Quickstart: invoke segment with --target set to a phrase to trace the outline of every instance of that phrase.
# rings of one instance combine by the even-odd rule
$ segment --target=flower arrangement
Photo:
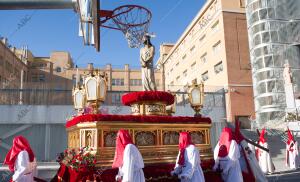
[[[91,153],[93,150],[92,148],[84,147],[85,148],[75,149],[67,149],[62,153],[59,154],[58,159],[57,161],[77,171],[81,171],[92,170],[94,169],[97,162],[96,157],[95,155]]]

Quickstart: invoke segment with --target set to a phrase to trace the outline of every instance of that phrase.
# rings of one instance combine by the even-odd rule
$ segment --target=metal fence
[[[14,105],[18,104],[31,105],[73,105],[72,96],[72,90],[64,90],[42,89],[0,89],[0,105]],[[225,107],[225,99],[224,92],[225,91],[221,90],[216,92],[205,92],[205,99],[204,104],[208,107]],[[106,101],[102,105],[120,105],[122,96],[130,91],[107,91]],[[189,104],[187,92],[176,92],[176,100],[178,105],[186,106],[185,105]]]

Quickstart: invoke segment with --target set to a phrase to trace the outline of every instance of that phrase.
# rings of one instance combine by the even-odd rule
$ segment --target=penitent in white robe
[[[298,149],[298,145],[297,140],[295,143],[292,141],[289,146],[287,143],[286,148],[286,165],[292,169],[296,169],[300,166],[300,162]],[[293,145],[292,147],[290,146]]]
[[[251,149],[250,145],[244,140],[240,143],[241,150],[245,150],[243,151],[245,152],[241,151],[240,165],[242,170],[248,173],[250,172],[246,169],[244,168],[247,168],[245,161],[246,162],[245,160],[247,160],[254,176],[256,182],[266,182],[268,181],[265,176],[260,167],[255,156],[255,154]],[[247,148],[248,146],[248,150],[247,152]],[[246,156],[243,155],[245,154]]]
[[[119,176],[122,176],[122,182],[145,182],[144,174],[143,172],[144,164],[143,159],[139,151],[136,146],[132,144],[128,144],[125,148],[123,158],[123,163],[122,167],[119,168]]]
[[[180,153],[178,154],[174,171],[180,178],[180,176],[184,176],[187,177],[187,180],[183,181],[182,179],[181,182],[205,182],[204,175],[201,166],[200,167],[201,162],[200,158],[199,151],[194,145],[189,145],[185,150],[184,157],[185,161],[183,166],[178,165],[178,161],[179,159]]]
[[[264,173],[273,173],[275,169],[275,168],[269,153],[265,151],[258,148],[256,148],[258,151],[258,162],[260,167]],[[268,146],[267,142],[263,143],[259,142],[258,144],[264,147],[264,148],[268,148]]]
[[[221,174],[222,178],[225,182],[243,182],[243,179],[240,165],[239,163],[240,153],[238,145],[235,140],[232,140],[230,146],[228,154],[226,157],[220,157],[218,156],[219,152],[219,141],[217,144],[214,150],[214,156],[215,164],[214,169],[217,169],[218,167],[219,166],[222,172]]]
[[[29,156],[28,152],[24,150],[19,153],[15,162],[15,169],[12,179],[15,182],[34,182],[33,177],[36,176],[36,169],[32,167],[32,163],[30,163]]]

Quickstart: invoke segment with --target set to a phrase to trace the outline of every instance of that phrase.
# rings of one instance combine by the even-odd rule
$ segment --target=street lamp
[[[192,108],[194,109],[195,113],[194,117],[201,117],[201,116],[200,112],[203,107],[204,99],[204,85],[203,83],[197,84],[197,82],[193,82],[191,86],[188,86],[189,90],[188,91],[189,101]]]

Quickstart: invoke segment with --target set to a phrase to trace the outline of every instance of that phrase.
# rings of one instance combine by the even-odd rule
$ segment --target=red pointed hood
[[[181,132],[179,138],[179,146],[180,154],[178,162],[179,165],[184,165],[184,155],[186,147],[188,147],[190,145],[195,145],[192,142],[192,140],[190,134],[187,132]]]
[[[220,157],[224,157],[228,155],[230,147],[231,142],[233,139],[233,134],[231,129],[227,127],[225,127],[222,131],[219,142],[219,151],[218,156]]]
[[[291,142],[295,142],[294,138],[290,130],[289,131],[289,127],[287,131],[288,137],[287,145],[288,143],[288,146]]]
[[[264,127],[260,134],[259,141],[259,142],[264,143],[266,142],[265,136],[266,130]]]
[[[21,136],[16,136],[13,141],[13,145],[12,147],[7,154],[4,161],[4,164],[7,164],[9,167],[10,171],[14,171],[15,163],[16,160],[19,153],[24,150],[28,152],[30,162],[33,162],[35,156],[30,146],[28,141],[27,141],[25,137]]]
[[[123,156],[125,148],[127,144],[133,144],[131,137],[128,131],[129,130],[122,130],[122,129],[118,131],[116,139],[116,146],[114,160],[112,166],[112,168],[117,168],[122,166],[123,164]]]

